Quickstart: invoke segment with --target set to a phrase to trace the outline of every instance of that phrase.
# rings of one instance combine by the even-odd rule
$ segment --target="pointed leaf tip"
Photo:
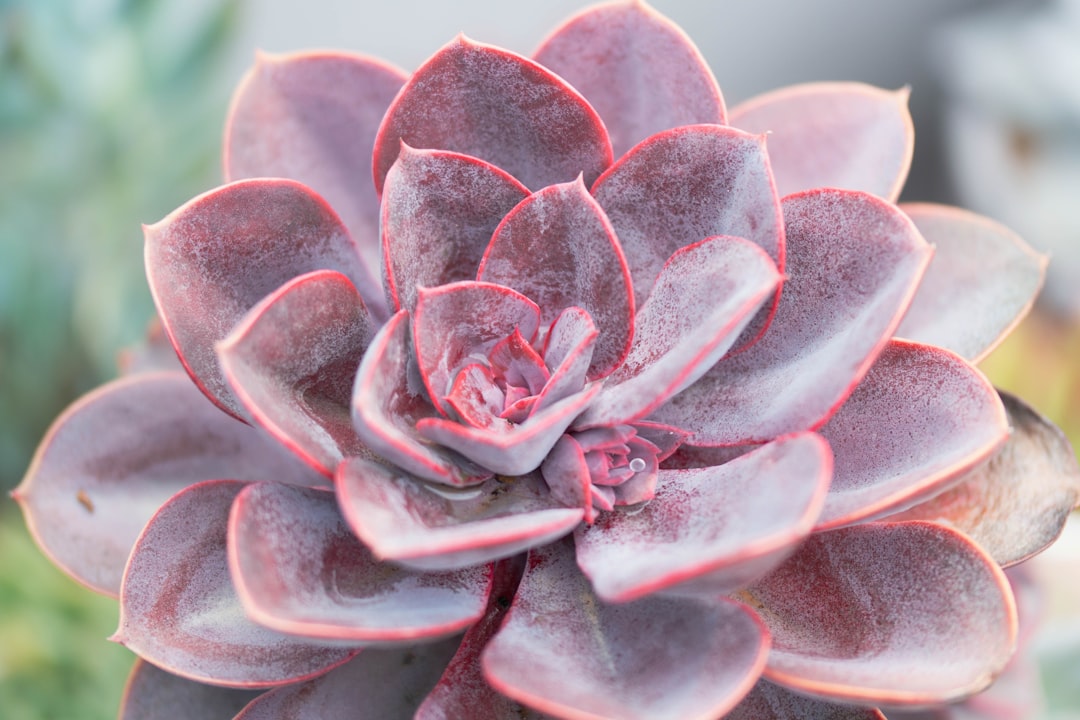
[[[746,101],[732,110],[730,121],[732,125],[751,132],[773,131],[769,144],[770,159],[781,197],[812,188],[833,187],[864,191],[895,201],[908,175],[914,147],[914,129],[907,103],[908,92],[885,90],[860,83],[833,82],[796,85],[771,92]]]
[[[472,42],[460,35],[419,68],[392,103],[377,134],[373,167],[376,191],[382,192],[384,180],[399,151],[399,139],[406,139],[412,146],[448,150],[475,156],[503,169],[532,189],[570,180],[581,171],[590,184],[612,161],[611,145],[602,122],[591,106],[566,82],[537,63],[503,49]]]

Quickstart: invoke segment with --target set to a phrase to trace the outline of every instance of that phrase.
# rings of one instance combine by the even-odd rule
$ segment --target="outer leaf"
[[[516,591],[524,566],[524,556],[520,555],[495,563],[494,583],[485,615],[466,632],[457,651],[436,686],[421,705],[415,716],[415,720],[456,720],[463,717],[472,720],[504,720],[511,717],[520,720],[543,720],[541,715],[496,692],[484,678],[480,662],[480,654],[502,623]]]
[[[341,464],[337,477],[338,500],[347,521],[357,535],[377,557],[422,570],[441,570],[465,567],[509,556],[568,534],[581,520],[584,512],[579,508],[566,508],[551,499],[542,480],[534,476],[494,479],[478,486],[457,490],[424,484],[396,470],[361,459],[352,459]]]
[[[341,52],[309,52],[278,56],[257,53],[255,65],[242,80],[235,93],[226,126],[224,156],[226,180],[262,177],[283,177],[301,181],[323,196],[341,217],[351,236],[356,240],[370,279],[358,287],[376,289],[380,264],[379,205],[369,170],[376,131],[392,99],[407,79],[404,72],[380,60]],[[381,298],[364,295],[380,319],[387,317]]]
[[[459,639],[453,639],[412,647],[388,649],[367,649],[348,663],[322,676],[306,682],[278,688],[266,693],[251,703],[233,720],[324,720],[353,717],[394,719],[411,718],[420,702],[437,680],[448,659],[453,655]]]
[[[763,247],[782,272],[784,268],[783,222],[763,139],[733,129],[710,124],[675,128],[649,137],[620,159],[592,187],[593,194],[607,214],[623,247],[632,277],[636,304],[642,305],[668,258],[678,249],[712,236],[725,235],[745,238]]]
[[[652,598],[628,604],[606,605],[592,594],[587,581],[574,564],[572,546],[566,541],[531,551],[527,569],[506,621],[481,655],[484,673],[495,689],[538,710],[563,718],[590,718],[711,720],[730,710],[752,686],[763,667],[769,640],[759,620],[742,605],[723,598],[704,600]]]
[[[676,25],[643,2],[622,0],[586,9],[555,30],[542,44],[533,57],[568,81],[597,109],[609,132],[616,157],[620,157],[638,142],[653,134],[674,127],[702,123],[725,124],[725,109],[720,90],[705,60],[686,34]]]
[[[149,522],[133,548],[121,588],[119,629],[113,638],[156,666],[188,679],[239,688],[265,687],[303,680],[349,660],[356,650],[320,647],[259,626],[245,616],[230,579],[226,553],[226,529],[230,505],[246,484],[227,479],[196,484],[172,497]]]
[[[940,492],[949,481],[991,455],[1009,436],[1006,415],[995,391],[982,374],[955,355],[939,348],[892,340],[854,392],[821,431],[835,452],[836,470],[817,529],[827,529],[887,514]]]
[[[401,140],[414,147],[449,150],[479,157],[508,172],[532,189],[571,180],[581,172],[589,184],[612,162],[611,145],[602,122],[591,106],[567,83],[543,67],[509,51],[476,43],[460,35],[418,69],[390,106],[377,135],[374,160],[375,188],[381,192],[385,175],[397,157]]]
[[[549,327],[566,308],[580,307],[590,314],[599,332],[589,370],[590,379],[604,377],[621,364],[629,349],[634,327],[634,298],[626,261],[610,223],[579,177],[576,181],[544,188],[521,202],[499,225],[485,254],[476,279],[512,288],[537,303],[541,311],[541,324]]]
[[[874,523],[812,535],[791,558],[747,591],[745,598],[757,607],[774,637],[765,677],[800,692],[830,700],[871,704],[924,705],[954,701],[985,688],[1006,664],[1015,646],[1017,629],[1016,610],[1006,579],[999,567],[967,538],[956,532],[932,523]]]
[[[353,429],[350,416],[350,399],[358,365],[377,327],[356,290],[346,277],[333,271],[316,271],[291,280],[254,307],[217,349],[221,366],[236,396],[258,423],[320,472],[330,477],[342,457],[369,453]]]
[[[716,364],[710,372],[655,413],[655,419],[696,433],[689,442],[696,445],[734,445],[765,441],[785,433],[820,427],[854,389],[892,334],[911,299],[932,252],[910,221],[893,206],[867,194],[838,190],[819,190],[785,198],[784,205],[788,247],[788,276],[776,315],[765,337],[751,347]]]
[[[404,308],[412,312],[415,308],[418,288],[442,285],[458,281],[475,279],[480,262],[496,228],[506,214],[528,194],[528,190],[507,173],[477,158],[445,151],[419,150],[403,145],[398,160],[387,173],[382,199],[382,234],[384,269],[390,300],[395,310]]]
[[[12,494],[24,510],[31,533],[50,559],[80,582],[97,591],[114,596],[119,592],[124,565],[139,533],[158,507],[177,491],[204,479],[224,477],[246,480],[270,480],[315,486],[326,482],[262,432],[232,418],[213,406],[182,372],[140,374],[109,383],[79,400],[56,420],[39,447],[22,483]]]
[[[118,720],[229,720],[252,700],[258,696],[257,692],[218,687],[192,681],[170,674],[138,658],[127,680]]]
[[[607,602],[624,602],[655,592],[707,599],[730,593],[761,576],[788,555],[812,528],[827,491],[832,464],[829,446],[817,435],[808,433],[781,439],[722,466],[682,470],[661,470],[655,497],[649,503],[630,512],[610,512],[601,515],[594,526],[579,528],[575,535],[578,564],[591,581],[597,595]]]
[[[676,251],[665,265],[646,303],[637,315],[634,342],[624,364],[608,377],[599,396],[576,423],[580,427],[631,422],[644,416],[700,377],[728,351],[765,300],[773,295],[781,280],[774,263],[758,246],[739,238],[720,237],[707,239]]]
[[[474,484],[483,480],[488,474],[473,477],[446,453],[424,441],[415,430],[415,422],[420,418],[436,414],[422,389],[422,382],[411,359],[409,316],[404,310],[395,314],[374,338],[358,370],[353,393],[352,410],[354,425],[365,445],[389,461],[422,478],[452,485]]]
[[[473,356],[485,356],[494,345],[518,330],[529,344],[535,339],[540,320],[540,310],[532,300],[508,288],[489,283],[473,282],[460,282],[436,288],[420,290],[413,325],[413,340],[418,366],[430,399],[446,415],[452,410],[445,400],[457,371],[474,360],[468,360]]]
[[[760,680],[753,689],[732,712],[724,716],[724,720],[886,720],[885,716],[877,709],[833,704],[796,694],[764,680]]]
[[[147,276],[161,319],[186,368],[200,387],[222,408],[241,418],[243,410],[230,391],[220,369],[214,347],[254,305],[285,282],[304,273],[319,269],[338,270],[347,276],[366,298],[381,302],[381,291],[366,284],[367,272],[353,242],[336,214],[320,197],[301,184],[289,180],[263,179],[234,182],[195,198],[156,224],[145,228]]]
[[[890,519],[915,519],[942,522],[962,530],[970,536],[1003,566],[1014,565],[1043,550],[1058,537],[1072,510],[1080,504],[1080,472],[1074,451],[1065,435],[1049,421],[1016,397],[1002,391],[1001,395],[1012,427],[1012,435],[1000,450],[987,461],[973,470],[955,487]]]
[[[413,641],[447,636],[463,630],[483,613],[490,583],[491,568],[476,567],[449,573],[417,573],[377,561],[348,528],[330,492],[256,483],[243,491],[233,505],[229,522],[229,563],[235,587],[248,616],[260,624],[287,634],[353,643]]]
[[[901,206],[925,238],[937,249],[911,306],[897,330],[899,336],[948,348],[974,362],[983,358],[1010,332],[1031,307],[1045,277],[1047,258],[1031,249],[1024,241],[1002,225],[964,210],[931,204],[911,204]]]
[[[909,172],[914,146],[914,129],[908,106],[909,89],[889,91],[858,83],[815,83],[787,87],[752,99],[734,108],[730,120],[732,125],[753,133],[769,133],[768,150],[780,196],[820,187],[833,187],[864,191],[892,200],[897,198]]]

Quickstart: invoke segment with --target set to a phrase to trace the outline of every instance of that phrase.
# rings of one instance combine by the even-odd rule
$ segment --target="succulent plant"
[[[128,360],[133,372],[80,400],[53,425],[16,496],[42,549],[83,584],[120,598],[119,641],[139,655],[121,717],[345,718],[353,716],[439,718],[882,718],[878,706],[923,707],[960,700],[984,689],[1009,661],[1017,635],[1016,607],[1003,571],[1052,543],[1079,497],[1080,471],[1061,433],[1016,398],[1000,396],[973,365],[1027,312],[1046,264],[1007,229],[956,208],[896,204],[914,143],[906,94],[840,82],[787,88],[727,110],[713,76],[681,29],[636,0],[591,7],[553,32],[531,59],[458,36],[410,76],[374,59],[336,52],[260,57],[234,97],[224,143],[227,181],[146,229],[146,269],[163,328],[187,375],[153,345]]]

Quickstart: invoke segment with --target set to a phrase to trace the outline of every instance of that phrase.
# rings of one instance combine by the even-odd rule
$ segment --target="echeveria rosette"
[[[17,495],[44,550],[81,582],[121,598],[120,639],[153,665],[138,664],[125,701],[129,715],[184,695],[189,716],[282,717],[350,717],[360,696],[373,713],[397,717],[882,718],[875,705],[919,707],[955,701],[983,689],[1008,661],[1016,635],[1015,605],[1001,570],[1051,543],[1080,494],[1080,472],[1058,431],[1017,399],[1000,398],[972,365],[1026,312],[1045,264],[1005,229],[961,211],[928,205],[895,206],[913,148],[906,95],[850,83],[801,86],[766,95],[728,111],[713,76],[682,31],[641,2],[618,2],[586,10],[545,39],[533,60],[459,36],[410,76],[367,57],[329,52],[260,58],[234,98],[226,138],[226,183],[147,228],[146,266],[164,329],[194,384],[173,368],[124,378],[80,401],[51,430]],[[276,688],[249,703],[251,689]]]

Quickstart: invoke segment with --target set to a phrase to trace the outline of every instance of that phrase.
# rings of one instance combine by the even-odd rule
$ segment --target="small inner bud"
[[[629,464],[629,468],[636,473],[645,470],[646,466],[646,461],[639,457],[631,460]]]

